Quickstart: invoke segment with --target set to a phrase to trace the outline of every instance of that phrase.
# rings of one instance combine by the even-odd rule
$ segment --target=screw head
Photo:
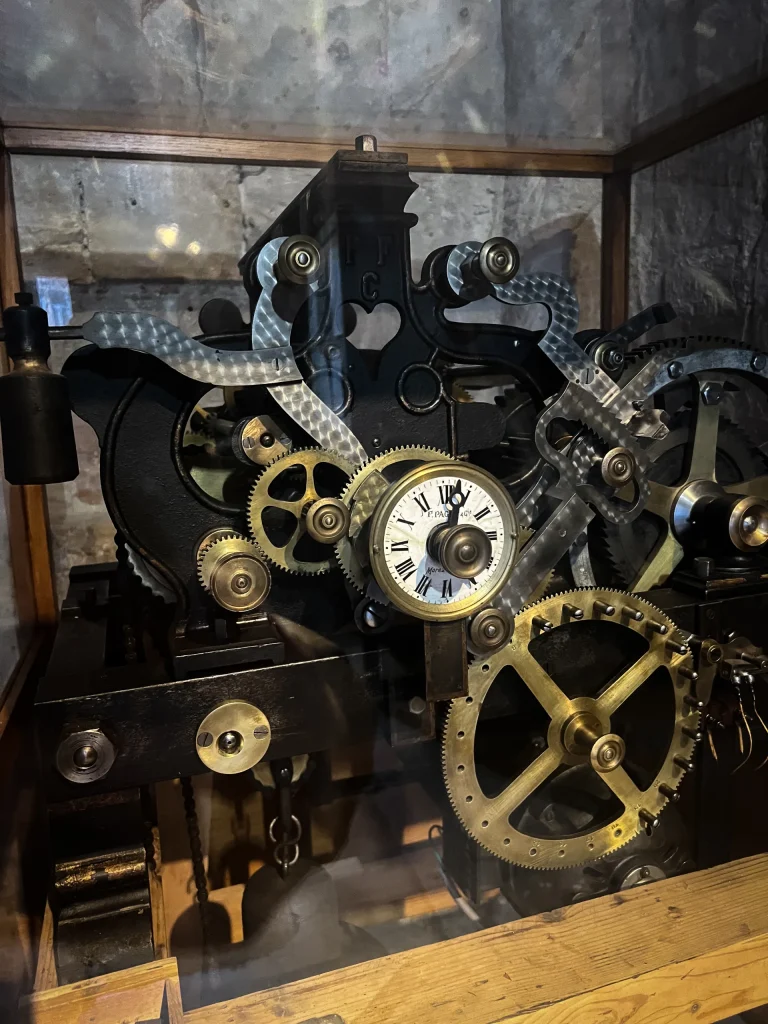
[[[262,447],[268,448],[273,446],[275,442],[275,438],[272,434],[268,432],[264,432],[259,438],[259,442]]]
[[[759,353],[754,355],[751,361],[751,368],[755,371],[759,372],[765,369],[767,361],[766,355]]]
[[[240,594],[244,594],[251,588],[252,584],[251,577],[244,573],[237,573],[232,580],[232,588]]]
[[[419,696],[415,696],[410,699],[408,707],[411,714],[420,715],[426,710],[427,705],[425,700]]]
[[[198,737],[197,741],[199,746],[204,747],[210,746],[213,741],[213,735],[209,732],[202,732]]]
[[[683,374],[683,367],[681,363],[676,361],[674,361],[669,364],[667,369],[668,375],[671,379],[677,379]]]

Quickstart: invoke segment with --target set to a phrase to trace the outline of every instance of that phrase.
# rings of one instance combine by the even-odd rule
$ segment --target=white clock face
[[[384,562],[393,582],[411,599],[426,605],[441,606],[454,604],[477,594],[494,582],[503,558],[506,541],[503,518],[499,506],[480,484],[463,479],[458,475],[447,474],[425,480],[406,492],[392,509],[384,528],[382,551]],[[455,503],[459,504],[457,524],[476,526],[484,531],[490,543],[492,555],[488,565],[472,579],[464,579],[451,575],[427,551],[428,538],[436,527],[447,521]]]

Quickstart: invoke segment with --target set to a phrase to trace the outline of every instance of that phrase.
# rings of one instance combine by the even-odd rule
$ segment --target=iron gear
[[[318,448],[294,450],[275,459],[265,467],[255,483],[248,502],[248,518],[251,535],[267,559],[275,565],[289,572],[311,574],[325,573],[335,564],[328,547],[315,541],[307,531],[306,516],[313,504],[322,498],[336,498],[353,473],[354,464],[336,452]]]
[[[368,461],[355,472],[340,495],[340,499],[350,511],[350,522],[347,535],[341,538],[335,545],[336,558],[346,577],[359,591],[365,592],[371,577],[367,553],[367,539],[369,522],[381,497],[408,469],[420,464],[441,461],[456,461],[447,453],[434,448],[415,446],[405,446],[391,449]]]
[[[572,867],[605,856],[653,826],[692,764],[690,760],[698,738],[699,702],[691,695],[692,655],[667,616],[645,600],[618,590],[586,589],[562,593],[530,606],[516,617],[514,638],[504,649],[470,666],[467,696],[451,701],[443,737],[443,770],[449,797],[459,819],[472,837],[492,854],[513,863],[535,869]],[[506,676],[502,689],[508,700],[522,701],[549,720],[545,737],[539,737],[538,754],[518,772],[491,759],[491,764],[476,762],[478,723],[496,677]],[[542,832],[526,832],[522,819],[536,791],[567,766],[601,779],[606,796],[604,821],[556,837]],[[635,695],[646,688],[653,697],[671,687],[675,710],[668,743],[654,750],[656,758],[644,763],[635,760],[649,743],[647,734],[639,744]],[[627,748],[626,768],[613,757],[598,769],[591,755],[611,733],[619,733]],[[505,760],[511,750],[526,752],[504,733],[502,755]],[[584,657],[606,671],[592,670],[588,679],[578,663]],[[511,688],[510,670],[518,677]],[[548,669],[542,665],[548,647]],[[655,732],[650,747],[659,742]]]

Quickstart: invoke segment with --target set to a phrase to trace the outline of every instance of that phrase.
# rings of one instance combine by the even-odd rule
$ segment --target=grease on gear
[[[514,638],[503,650],[470,666],[467,697],[453,700],[446,719],[443,740],[443,770],[449,796],[460,821],[477,842],[503,860],[535,869],[570,867],[608,855],[654,824],[686,772],[696,740],[682,730],[696,735],[700,716],[690,695],[691,652],[678,638],[674,624],[649,602],[620,591],[589,589],[561,593],[528,607],[516,618]],[[549,721],[545,739],[540,738],[540,752],[532,761],[497,791],[499,776],[498,765],[491,785],[483,767],[474,761],[479,718],[496,678],[511,668],[517,694],[528,698]],[[634,744],[627,741],[628,757],[624,764],[598,775],[589,763],[593,743],[605,734],[618,732],[622,706],[652,680],[663,688],[668,706],[674,708],[668,731],[670,738],[659,753],[659,763],[642,776],[630,759]],[[555,837],[543,831],[527,834],[521,821],[534,794],[567,766],[599,778],[606,788],[606,821]],[[588,679],[592,695],[568,695],[543,667],[543,645],[561,647],[560,658],[573,642],[583,657],[596,661],[594,646],[604,646],[605,630],[596,638],[595,624],[608,622],[619,647],[635,651],[616,677],[598,678],[594,666]],[[514,747],[505,734],[504,751]],[[636,735],[629,726],[626,741]],[[504,693],[510,692],[507,678]]]
[[[326,573],[335,563],[328,547],[313,540],[306,528],[306,512],[320,498],[336,498],[352,474],[354,467],[350,461],[335,452],[319,448],[294,450],[274,460],[264,468],[252,490],[248,506],[249,529],[259,548],[270,562],[288,572],[314,574]]]

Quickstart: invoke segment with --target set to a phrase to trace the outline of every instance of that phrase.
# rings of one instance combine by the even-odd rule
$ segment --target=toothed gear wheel
[[[328,546],[317,542],[307,533],[305,517],[312,504],[320,498],[337,498],[354,471],[354,464],[336,452],[319,448],[294,450],[275,459],[264,468],[252,490],[248,505],[249,529],[260,550],[271,563],[289,572],[317,575],[329,571],[336,563]]]
[[[691,691],[693,658],[671,619],[647,601],[622,591],[583,589],[562,593],[527,607],[516,617],[514,637],[505,649],[469,667],[468,696],[452,701],[445,722],[443,738],[443,770],[449,797],[460,822],[480,845],[505,861],[535,869],[568,868],[606,856],[655,823],[689,768],[699,735],[700,712]],[[592,787],[597,778],[605,795],[605,813],[600,821],[579,822],[577,805],[567,834],[553,834],[545,822],[526,832],[538,816],[526,813],[543,789],[567,774],[572,789],[579,769]],[[527,747],[510,734],[516,723],[528,731],[537,720],[547,723],[541,736],[528,736]],[[509,760],[519,754],[529,763],[511,770]],[[662,712],[647,707],[660,700]]]
[[[767,462],[741,425],[744,414],[750,415],[750,398],[741,391],[748,380],[764,391],[768,390],[765,379],[754,371],[755,361],[766,357],[743,344],[722,337],[695,335],[689,337],[651,342],[626,355],[626,368],[618,384],[630,389],[635,378],[642,374],[652,359],[658,365],[672,367],[676,361],[693,358],[699,363],[692,373],[662,374],[636,403],[636,416],[642,418],[649,407],[666,418],[667,436],[644,444],[651,465],[647,478],[651,491],[647,507],[630,526],[614,525],[595,518],[589,529],[588,555],[594,581],[645,591],[664,583],[687,552],[673,530],[671,520],[674,491],[701,478],[715,481],[723,488],[736,491],[736,484],[754,479],[763,485]],[[706,441],[711,457],[704,473],[694,474],[689,456],[696,446],[698,411],[703,407],[697,383],[708,379],[723,380],[735,390],[724,389],[722,400],[705,408],[708,435],[714,432],[715,442]],[[747,372],[733,370],[734,354],[747,353]]]
[[[244,613],[253,610],[261,605],[267,596],[271,587],[271,575],[255,542],[239,533],[223,529],[214,531],[206,537],[200,545],[197,555],[197,571],[200,584],[216,601],[220,606],[233,613]]]
[[[348,534],[336,543],[335,552],[338,563],[349,581],[361,592],[365,592],[370,576],[367,554],[367,527],[379,500],[392,484],[414,465],[440,461],[455,461],[450,455],[438,449],[416,446],[404,446],[388,450],[370,460],[357,469],[339,497],[350,510],[350,525]]]

